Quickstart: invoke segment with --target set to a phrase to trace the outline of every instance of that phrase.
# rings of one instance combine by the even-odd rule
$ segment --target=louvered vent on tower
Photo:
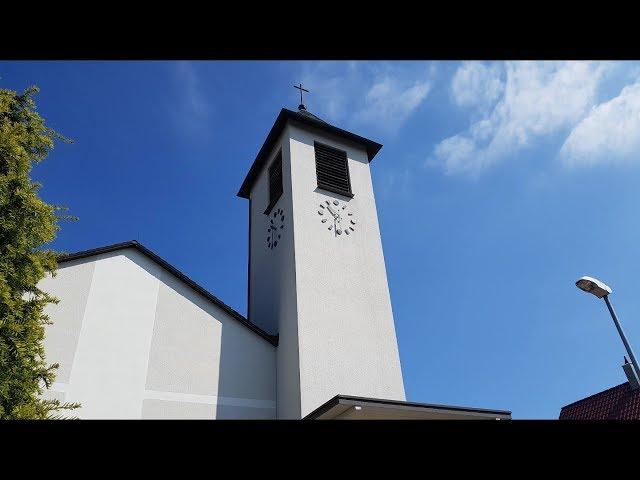
[[[352,196],[347,157],[346,152],[315,142],[314,142],[316,165],[317,181],[318,187],[330,191],[351,197]]]

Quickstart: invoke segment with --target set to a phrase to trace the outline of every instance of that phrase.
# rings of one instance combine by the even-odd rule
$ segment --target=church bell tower
[[[277,350],[277,418],[302,418],[337,394],[404,401],[405,396],[369,163],[383,146],[375,142],[329,124],[307,111],[302,102],[297,111],[281,110],[241,187],[238,195],[249,200],[249,283],[248,316],[250,321],[279,338]]]

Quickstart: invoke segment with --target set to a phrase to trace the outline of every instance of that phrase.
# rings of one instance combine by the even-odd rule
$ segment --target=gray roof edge
[[[382,144],[332,125],[320,119],[316,120],[307,115],[303,115],[288,109],[282,108],[249,170],[236,196],[248,199],[252,187],[265,164],[272,150],[274,145],[283,129],[290,120],[301,124],[317,128],[324,131],[337,136],[365,146],[369,162],[373,159],[382,147]]]
[[[69,254],[60,254],[57,259],[59,264],[74,260],[86,258],[129,248],[135,249],[159,265],[185,283],[194,290],[212,302],[236,320],[273,345],[277,347],[278,343],[278,336],[269,334],[256,325],[252,323],[242,315],[231,307],[227,305],[211,293],[181,272],[176,268],[150,250],[135,240],[128,241]]]

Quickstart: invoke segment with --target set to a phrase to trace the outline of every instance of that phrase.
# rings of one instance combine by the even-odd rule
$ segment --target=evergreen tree
[[[45,125],[44,119],[35,111],[36,106],[32,96],[39,91],[37,87],[30,87],[21,94],[11,90],[0,89],[0,419],[34,419],[61,418],[61,410],[75,409],[80,405],[39,398],[45,388],[49,388],[54,381],[57,364],[47,365],[43,344],[45,325],[51,323],[44,311],[45,305],[59,301],[36,286],[46,274],[54,275],[57,267],[56,252],[42,247],[55,238],[59,220],[71,217],[61,214],[62,208],[45,203],[38,195],[40,185],[31,180],[30,173],[33,165],[45,159],[57,139],[69,141]]]

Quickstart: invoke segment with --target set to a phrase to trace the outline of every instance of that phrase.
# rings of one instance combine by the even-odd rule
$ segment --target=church
[[[483,419],[492,420],[511,419],[510,411],[411,402],[406,400],[370,169],[370,164],[383,145],[330,124],[309,112],[301,102],[297,111],[282,108],[237,193],[249,207],[248,302],[246,318],[135,240],[61,256],[57,276],[44,278],[39,286],[61,300],[46,308],[53,324],[46,327],[45,346],[48,363],[59,363],[56,381],[44,396],[70,402],[80,402],[83,406],[72,414],[82,419]]]

